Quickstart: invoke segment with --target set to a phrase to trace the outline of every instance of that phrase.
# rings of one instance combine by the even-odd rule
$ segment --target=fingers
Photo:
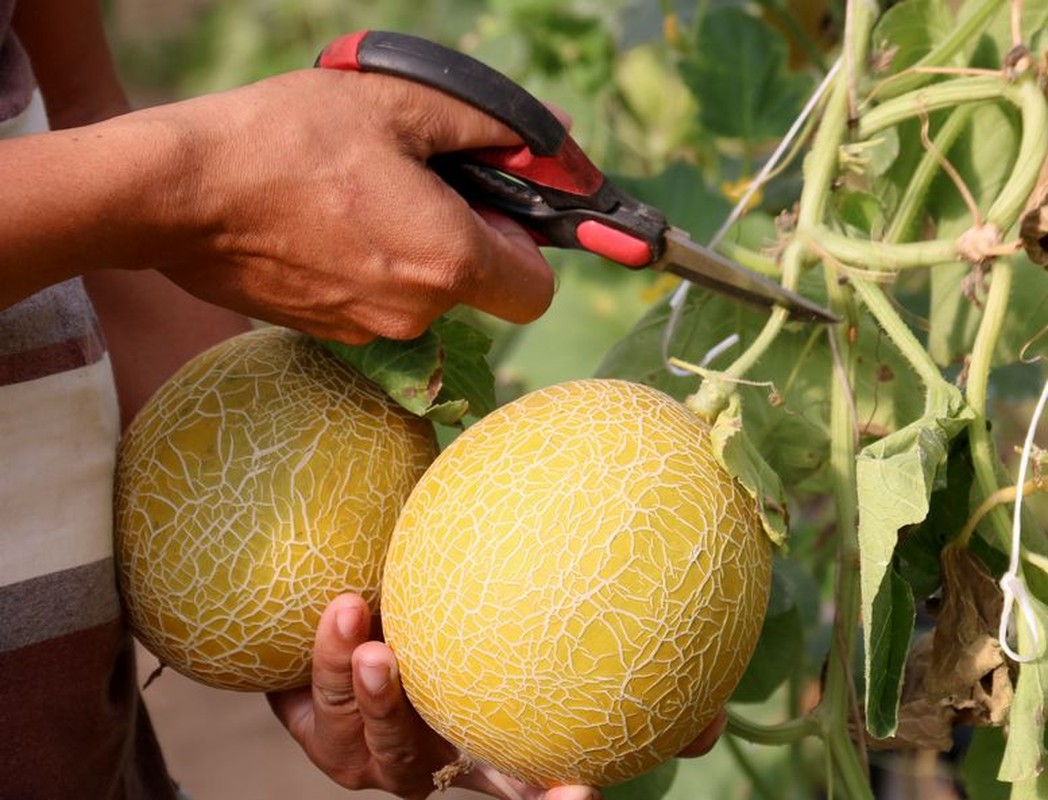
[[[538,318],[548,307],[552,299],[554,284],[552,270],[525,229],[503,215],[478,209],[478,239],[446,243],[452,246],[472,248],[467,257],[478,279],[464,283],[466,295],[455,299],[511,322],[526,323]],[[404,106],[411,130],[424,143],[416,156],[423,161],[436,154],[483,148],[513,146],[521,144],[519,136],[497,120],[463,102],[431,88],[394,78],[397,90],[409,93]],[[416,202],[421,199],[416,186]]]
[[[314,735],[319,742],[335,742],[353,732],[359,724],[351,663],[353,651],[368,639],[370,627],[370,612],[364,600],[356,595],[342,595],[334,600],[325,611],[318,626],[314,650],[312,677],[312,697],[315,715]]]
[[[391,649],[382,642],[371,641],[358,648],[353,655],[354,690],[358,699],[359,710],[364,721],[366,741],[375,758],[386,765],[395,767],[401,762],[409,760],[420,749],[439,759],[454,754],[451,746],[438,746],[436,737],[426,728],[410,705],[400,683],[397,663]]]
[[[463,302],[513,323],[522,324],[535,320],[547,310],[553,298],[555,284],[553,271],[526,230],[514,221],[496,212],[477,210],[484,225],[485,251],[479,256],[482,276],[473,295],[463,298]]]
[[[727,722],[727,713],[722,708],[712,722],[700,733],[698,737],[678,754],[681,757],[696,757],[704,755],[712,749],[725,729]]]
[[[490,147],[509,147],[521,144],[521,137],[504,124],[471,105],[436,89],[401,78],[381,78],[396,81],[398,86],[389,89],[406,93],[404,109],[409,110],[408,121],[411,130],[421,135],[421,140],[428,151],[424,153],[425,158],[435,154]]]
[[[314,648],[311,687],[271,694],[268,699],[275,714],[316,764],[326,771],[334,767],[346,771],[364,767],[368,756],[366,749],[360,746],[362,723],[356,711],[351,663],[352,652],[368,638],[370,623],[370,613],[363,599],[355,595],[342,595],[333,600],[326,609],[318,625]]]

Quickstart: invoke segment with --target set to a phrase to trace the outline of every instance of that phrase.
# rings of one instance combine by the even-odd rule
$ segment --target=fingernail
[[[369,694],[376,695],[380,694],[390,683],[390,671],[387,665],[383,663],[375,663],[363,662],[360,666],[360,678],[364,687]]]
[[[350,641],[356,638],[360,624],[361,612],[359,608],[353,607],[343,607],[337,612],[335,622],[339,633],[345,640]]]

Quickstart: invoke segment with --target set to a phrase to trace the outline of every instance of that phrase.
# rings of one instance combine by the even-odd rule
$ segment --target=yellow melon
[[[379,389],[304,335],[281,328],[266,328],[232,338],[191,360],[150,399],[128,428],[120,447],[115,508],[116,552],[121,593],[135,635],[162,663],[202,683],[223,688],[254,691],[283,689],[308,683],[315,627],[326,604],[341,591],[359,592],[375,609],[386,547],[396,518],[410,490],[437,453],[432,425],[397,406]]]
[[[609,785],[637,776],[677,753],[709,723],[736,686],[754,650],[762,626],[770,584],[771,549],[751,497],[714,462],[706,424],[669,396],[637,383],[584,379],[539,390],[504,406],[477,423],[445,449],[414,489],[394,530],[383,578],[383,625],[387,641],[396,653],[406,693],[425,721],[471,757],[530,784],[547,787],[567,783]]]

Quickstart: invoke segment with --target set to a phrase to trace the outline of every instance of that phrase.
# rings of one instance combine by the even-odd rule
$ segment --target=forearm
[[[0,142],[0,206],[6,211],[0,217],[0,307],[7,306],[44,287],[98,268],[139,269],[154,263],[173,221],[180,217],[170,210],[178,203],[185,165],[177,127],[147,114],[131,115],[94,125]]]

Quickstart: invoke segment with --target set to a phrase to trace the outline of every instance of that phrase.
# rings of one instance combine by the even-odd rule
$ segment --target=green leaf
[[[680,73],[699,103],[701,124],[714,136],[756,143],[781,136],[793,122],[812,89],[812,81],[807,75],[787,72],[787,45],[784,39],[763,20],[736,7],[715,9],[703,18],[697,30],[696,42],[680,65]]]
[[[938,406],[913,423],[865,447],[856,462],[859,515],[858,535],[860,548],[861,585],[867,683],[866,702],[868,729],[879,739],[895,734],[905,655],[913,627],[913,598],[908,585],[899,575],[893,563],[900,530],[921,523],[928,516],[930,496],[946,464],[951,439],[962,431],[972,416],[956,388],[943,385]]]
[[[711,433],[715,456],[722,467],[736,479],[757,503],[763,527],[770,539],[776,544],[783,544],[788,534],[788,515],[785,492],[778,474],[771,468],[754,446],[744,431],[740,409],[740,397],[733,393],[726,409],[716,417]]]
[[[1004,751],[1005,739],[1001,728],[985,727],[975,728],[963,762],[962,773],[966,795],[981,800],[1008,800],[1010,792],[1009,784],[998,780],[996,776]]]
[[[466,402],[469,415],[480,417],[494,410],[496,405],[493,376],[486,357],[492,343],[491,338],[473,326],[452,317],[445,316],[437,319],[430,328],[439,338],[444,355],[442,387],[437,397],[437,403],[447,403]]]
[[[901,146],[897,127],[882,132],[870,142],[864,153],[864,173],[878,177],[883,175],[892,167],[899,155]]]
[[[880,199],[874,195],[866,192],[848,192],[840,196],[836,209],[837,216],[844,225],[861,233],[864,238],[879,238],[883,232],[886,218]]]
[[[915,607],[913,596],[909,586],[894,569],[889,569],[878,587],[877,593],[869,604],[869,612],[863,615],[869,621],[864,629],[867,638],[866,701],[867,728],[877,739],[893,735],[897,729],[899,700],[905,666],[914,627]]]
[[[1038,777],[1042,775],[1046,753],[1045,736],[1046,699],[1048,695],[1048,645],[1045,640],[1048,632],[1048,608],[1031,595],[1028,600],[1033,610],[1038,631],[1036,638],[1017,604],[1012,612],[1018,633],[1018,652],[1035,656],[1033,660],[1021,664],[1010,714],[1006,747],[998,775],[1000,781],[1038,785]]]
[[[1012,4],[1001,4],[1000,9],[978,42],[978,51],[971,65],[992,69],[999,69],[1004,57],[1013,46],[1012,19],[1011,20]],[[1026,37],[1025,43],[1032,54],[1042,52],[1044,39],[1048,29],[1048,0],[1025,0],[1021,5],[1021,29]],[[976,4],[966,2],[958,14],[957,24],[962,24],[967,8]]]
[[[352,346],[333,341],[323,341],[324,346],[338,357],[383,388],[392,399],[413,413],[447,425],[457,424],[467,414],[481,416],[494,409],[494,379],[485,357],[491,343],[490,338],[460,321],[443,317],[416,339],[405,341],[380,338],[366,345]]]
[[[971,349],[983,310],[964,293],[972,277],[972,268],[966,264],[936,266],[932,273],[931,331],[929,338],[929,349],[938,363],[945,365],[961,363]],[[1012,292],[1008,302],[1008,309],[994,353],[994,365],[1006,365],[1018,362],[1025,347],[1037,339],[1048,319],[1048,271],[1031,263],[1023,254],[1013,257],[1015,268]],[[976,288],[980,298],[985,296],[981,288]]]
[[[670,759],[654,769],[629,781],[604,789],[603,794],[605,800],[657,800],[667,793],[675,778],[678,770],[678,759]]]
[[[823,366],[807,344],[812,331],[801,328],[784,332],[774,343],[771,354],[751,376],[784,388],[795,370],[800,374],[784,403],[774,406],[768,401],[769,387],[739,386],[747,435],[787,485],[797,484],[820,472],[825,463],[827,437],[822,412],[825,391],[819,380]],[[707,351],[733,334],[740,334],[739,348],[745,347],[756,337],[766,317],[764,313],[695,287],[685,298],[682,314],[669,346],[669,354],[692,363],[700,363]],[[698,379],[692,376],[682,377],[668,370],[663,357],[663,342],[671,316],[668,297],[660,301],[606,355],[596,374],[636,380],[660,389],[682,400],[696,389]]]
[[[516,326],[509,331],[510,342],[498,359],[496,367],[501,386],[514,385],[521,391],[593,374],[607,351],[609,344],[627,335],[635,321],[643,315],[647,307],[645,295],[655,278],[649,271],[631,271],[589,255],[575,252],[555,252],[549,254],[557,269],[557,291],[549,308],[538,323],[527,326]]]
[[[900,539],[896,552],[900,574],[906,579],[918,601],[927,598],[941,585],[941,551],[948,541],[961,531],[968,518],[970,492],[974,477],[974,470],[967,435],[963,432],[951,442],[947,460],[945,485],[937,487],[931,494],[928,513],[924,520],[914,528],[906,531]]]
[[[1048,773],[1042,772],[1014,784],[1008,800],[1044,800],[1048,795]]]
[[[1013,169],[1019,134],[1018,120],[1013,109],[989,104],[975,110],[968,128],[947,155],[973,195],[981,210],[985,212]],[[931,273],[928,350],[940,365],[959,364],[970,353],[982,314],[978,299],[985,296],[985,288],[968,263],[937,266]],[[1048,271],[1031,263],[1023,253],[1013,257],[1015,272],[1008,313],[994,353],[994,364],[1001,365],[1017,362],[1025,345],[1037,336],[1048,317]],[[931,189],[927,209],[940,238],[957,238],[972,225],[971,214],[956,187],[948,178],[940,177]]]
[[[892,7],[885,12],[875,27],[873,37],[874,43],[887,43],[895,49],[888,73],[894,74],[911,67],[951,33],[954,23],[953,16],[945,0],[907,0]]]
[[[751,703],[764,702],[792,673],[804,656],[804,618],[797,595],[807,590],[795,586],[795,581],[812,580],[804,574],[798,563],[775,557],[769,603],[758,644],[746,670],[731,698],[732,702]]]

